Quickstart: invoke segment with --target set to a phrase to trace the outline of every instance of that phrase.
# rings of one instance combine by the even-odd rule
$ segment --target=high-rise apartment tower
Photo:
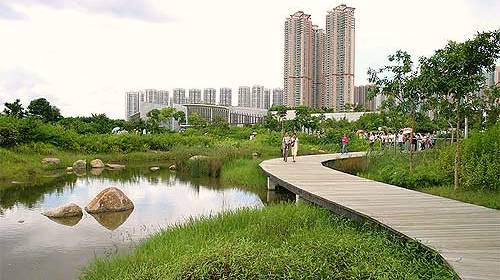
[[[298,11],[286,19],[285,24],[284,49],[284,103],[289,106],[293,107],[301,105],[311,106],[312,84],[312,25],[311,16],[301,11]]]
[[[328,12],[326,19],[326,28],[324,57],[325,85],[326,90],[325,99],[325,107],[332,107],[337,111],[343,111],[346,103],[353,104],[354,84],[355,34],[355,27],[354,8],[344,5],[340,5]]]
[[[219,97],[219,104],[223,106],[232,106],[232,89],[230,88],[220,88]]]

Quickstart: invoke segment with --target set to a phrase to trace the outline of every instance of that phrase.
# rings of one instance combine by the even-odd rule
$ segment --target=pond
[[[0,279],[76,279],[80,275],[81,269],[96,257],[126,252],[132,249],[143,239],[161,230],[183,222],[192,217],[206,216],[244,207],[263,207],[268,200],[281,200],[281,196],[261,189],[255,190],[238,187],[221,186],[216,180],[199,180],[177,176],[165,168],[153,173],[144,167],[128,167],[125,171],[105,171],[78,177],[74,174],[62,176],[56,184],[37,186],[0,188]],[[95,217],[84,212],[82,219],[52,220],[42,215],[43,211],[73,202],[84,208],[100,191],[110,186],[115,186],[122,190],[135,204],[133,211],[114,213]]]

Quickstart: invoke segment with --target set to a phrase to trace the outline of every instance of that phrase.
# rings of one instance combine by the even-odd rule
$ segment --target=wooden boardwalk
[[[322,162],[349,157],[361,157],[365,153],[351,153],[347,155],[331,154],[299,157],[296,163],[290,161],[286,163],[279,159],[266,160],[259,165],[267,175],[271,189],[276,184],[289,190],[306,200],[313,202],[341,214],[357,219],[365,219],[373,221],[404,237],[416,240],[439,253],[443,258],[456,272],[461,279],[500,279],[500,211],[427,194],[414,191],[391,185],[362,178],[331,169],[322,165]]]

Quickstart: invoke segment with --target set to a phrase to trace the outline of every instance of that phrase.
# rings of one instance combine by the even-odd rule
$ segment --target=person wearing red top
[[[342,138],[341,139],[342,148],[341,150],[341,154],[348,153],[347,147],[349,143],[349,136],[348,138],[347,134],[344,134]]]

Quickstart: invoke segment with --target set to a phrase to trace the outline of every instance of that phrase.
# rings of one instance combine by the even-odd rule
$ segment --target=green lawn
[[[423,192],[431,194],[449,198],[460,201],[483,206],[490,208],[496,209],[500,209],[500,191],[474,190],[454,190],[452,186],[438,186],[434,187],[430,187],[418,189],[416,190]]]
[[[383,229],[356,223],[332,214],[326,210],[308,205],[276,205],[261,209],[245,210],[198,221],[194,221],[160,233],[142,243],[129,255],[98,259],[83,272],[81,279],[264,279],[456,279],[454,274],[435,253],[429,252],[416,242],[402,241]]]

